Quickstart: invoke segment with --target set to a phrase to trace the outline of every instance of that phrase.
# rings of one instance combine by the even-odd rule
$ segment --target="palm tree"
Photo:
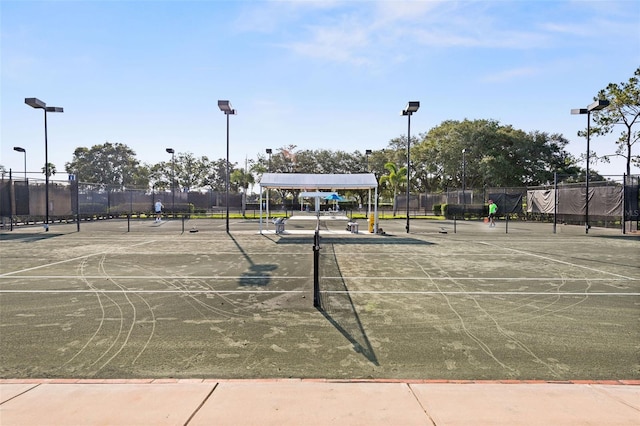
[[[397,194],[400,187],[406,184],[406,167],[398,168],[396,164],[391,162],[389,162],[384,165],[384,167],[388,172],[388,174],[380,177],[380,185],[388,187],[393,193],[393,216],[395,216],[397,211]]]
[[[49,177],[56,174],[57,170],[56,171],[56,167],[53,163],[49,163],[48,165]],[[46,165],[42,167],[42,173],[45,174],[46,174],[47,169]]]
[[[246,196],[249,186],[255,184],[255,178],[251,173],[241,169],[236,169],[231,173],[230,177],[230,181],[237,185],[243,188],[242,201],[242,214],[245,215],[246,205]]]

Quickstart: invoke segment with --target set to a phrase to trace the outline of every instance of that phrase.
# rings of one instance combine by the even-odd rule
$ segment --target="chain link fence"
[[[415,217],[425,215],[442,215],[449,219],[478,219],[487,216],[487,203],[490,198],[498,205],[498,213],[502,216],[509,215],[510,219],[544,221],[571,224],[585,224],[637,231],[640,219],[639,198],[639,186],[640,176],[608,176],[605,180],[589,183],[588,196],[586,182],[580,182],[579,176],[558,176],[555,181],[544,186],[503,188],[495,187],[452,189],[442,192],[411,193],[409,200],[409,215]],[[49,219],[51,223],[115,218],[120,217],[144,217],[152,215],[154,202],[161,201],[166,215],[213,215],[226,213],[226,191],[191,191],[187,192],[157,191],[146,189],[115,187],[71,181],[49,181]],[[15,224],[29,224],[44,223],[46,212],[46,186],[44,180],[31,179],[27,180],[10,178],[0,180],[0,212],[3,228],[11,227]],[[395,212],[392,206],[381,204],[378,209],[380,217],[405,217],[407,209],[407,197],[399,194],[396,198]],[[246,213],[242,208],[242,194],[229,194],[229,209],[234,213]],[[277,209],[282,203],[270,203]],[[246,205],[245,209],[251,209],[251,205]]]

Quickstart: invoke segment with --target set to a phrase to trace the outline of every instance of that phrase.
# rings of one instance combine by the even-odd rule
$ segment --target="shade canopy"
[[[320,198],[324,199],[325,196],[332,194],[331,192],[316,191],[313,191],[309,192],[300,192],[298,196],[300,198]]]
[[[344,199],[336,193],[332,193],[324,197],[325,200],[335,200],[339,201]]]
[[[316,207],[319,212],[319,203],[321,198],[342,189],[374,189],[375,193],[373,198],[374,202],[374,209],[372,213],[371,208],[371,194],[369,194],[369,203],[368,214],[373,214],[374,221],[373,230],[374,234],[378,232],[377,197],[377,190],[378,186],[376,178],[373,173],[352,174],[310,174],[288,173],[264,173],[259,183],[260,189],[260,233],[262,233],[263,216],[263,194],[264,190],[274,189],[297,190],[301,191],[301,196],[312,197],[316,198]],[[264,204],[266,208],[266,217],[269,218],[269,210],[270,202]]]
[[[340,189],[366,189],[377,188],[378,184],[374,174],[370,173],[356,174],[309,174],[287,173],[264,173],[259,183],[261,188],[284,189],[307,191],[318,191],[323,190],[334,191]]]

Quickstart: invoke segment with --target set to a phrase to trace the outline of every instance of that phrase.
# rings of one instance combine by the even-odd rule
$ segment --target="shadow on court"
[[[277,269],[279,265],[273,264],[256,264],[248,254],[233,236],[234,235],[229,234],[230,238],[233,242],[244,258],[250,265],[249,271],[243,272],[239,280],[239,286],[268,286],[271,280],[270,272]]]
[[[30,243],[38,241],[46,240],[65,235],[61,233],[42,232],[37,234],[19,234],[3,233],[0,238],[0,240],[9,241],[17,241],[26,243]]]
[[[342,237],[334,236],[329,236],[323,235],[322,240],[324,244],[357,245],[382,245],[386,244],[409,245],[433,245],[434,243],[427,241],[414,238],[402,237],[398,237],[393,235],[377,236],[363,236],[365,237],[349,236]],[[278,244],[313,244],[313,237],[288,236],[284,236],[275,242]]]
[[[330,278],[324,280],[322,286],[324,291],[321,293],[319,310],[323,315],[353,346],[356,352],[362,354],[365,358],[376,366],[380,365],[362,324],[357,311],[341,273],[337,258],[332,244],[325,241],[321,250],[326,251],[321,256],[322,274]]]
[[[622,240],[626,240],[631,239],[640,240],[640,234],[627,234],[623,235],[596,235],[593,237],[607,239]]]

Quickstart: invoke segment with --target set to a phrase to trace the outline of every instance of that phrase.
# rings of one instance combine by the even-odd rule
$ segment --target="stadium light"
[[[586,162],[586,181],[585,204],[585,232],[587,235],[590,227],[589,222],[589,174],[590,152],[590,116],[592,111],[599,111],[609,106],[610,102],[605,99],[601,99],[594,102],[585,108],[572,109],[570,114],[577,115],[587,114],[587,139]]]
[[[221,111],[226,115],[226,232],[229,233],[229,182],[230,178],[229,163],[229,115],[235,115],[236,111],[232,107],[228,100],[218,100],[218,106]]]
[[[49,224],[49,179],[50,171],[49,173],[48,151],[47,128],[47,112],[56,112],[63,113],[63,107],[48,107],[45,102],[42,101],[37,98],[25,98],[25,103],[30,106],[37,109],[43,109],[44,113],[45,148],[45,219],[45,231],[49,231],[48,222]]]
[[[401,115],[407,116],[408,120],[407,143],[407,177],[406,200],[406,232],[409,233],[410,229],[409,204],[410,190],[409,191],[410,183],[410,120],[413,113],[417,112],[420,106],[420,101],[409,101],[407,105],[403,111],[402,109]]]
[[[467,152],[466,148],[462,150],[462,159],[463,157],[462,166],[462,185],[463,207],[463,221],[464,219],[464,214],[466,210],[465,205],[466,207],[466,199],[465,195],[466,189],[466,152]]]
[[[175,216],[175,150],[172,148],[166,148],[166,152],[172,155],[172,216],[176,217]]]
[[[26,149],[21,147],[13,147],[14,151],[21,152],[24,154],[24,173],[25,183],[27,180],[26,155]]]
[[[270,174],[271,170],[271,160],[272,150],[271,148],[267,148],[265,152],[268,154],[268,171]]]
[[[369,161],[369,157],[372,153],[372,149],[367,149],[365,150],[366,162],[366,168],[367,173],[370,173]],[[366,214],[367,219],[369,218],[371,211],[370,213],[371,203],[371,188],[369,188],[368,191],[367,212],[367,216]]]
[[[372,153],[372,151],[371,149],[367,149],[365,150],[366,162],[366,171],[369,172],[369,157]]]

